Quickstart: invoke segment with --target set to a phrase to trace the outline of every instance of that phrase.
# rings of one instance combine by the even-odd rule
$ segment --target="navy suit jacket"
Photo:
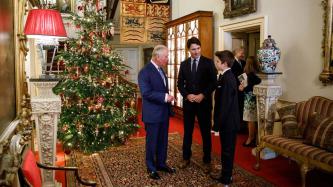
[[[214,119],[214,126],[213,128],[215,131],[220,130],[225,132],[236,131],[240,128],[240,119],[238,105],[238,97],[237,95],[238,91],[238,87],[236,81],[236,79],[233,74],[231,70],[226,71],[218,82],[215,94],[215,98]]]
[[[182,100],[186,100],[187,95],[192,94],[197,94],[201,93],[204,94],[205,98],[202,103],[207,102],[210,108],[212,107],[212,92],[214,91],[216,84],[216,76],[217,72],[213,61],[210,59],[203,56],[200,56],[199,64],[198,65],[196,74],[194,80],[191,74],[191,58],[189,58],[181,62],[180,68],[178,76],[177,87],[184,99]]]
[[[168,83],[167,78],[164,73],[166,84],[164,86],[164,82],[160,74],[154,65],[150,61],[146,66],[140,70],[138,77],[138,81],[142,98],[142,121],[145,123],[158,123],[165,122],[165,120],[168,120],[171,113],[171,107],[170,103],[165,103],[165,96],[168,91]]]

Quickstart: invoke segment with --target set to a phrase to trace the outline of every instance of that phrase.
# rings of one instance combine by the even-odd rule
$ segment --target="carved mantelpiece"
[[[262,136],[273,133],[274,117],[276,109],[276,104],[279,98],[282,94],[282,90],[281,86],[280,86],[275,83],[275,78],[283,73],[262,73],[258,74],[262,81],[261,84],[254,86],[253,92],[256,95],[258,116],[258,139],[259,143]],[[261,159],[269,159],[277,157],[276,153],[266,148],[262,152]]]
[[[59,96],[53,94],[52,89],[58,82],[56,79],[29,79],[38,89],[38,95],[31,98],[31,103],[33,118],[36,124],[37,142],[40,161],[42,164],[51,165],[51,166],[55,165],[56,160],[56,151],[57,129],[57,125],[59,117],[61,110],[61,100]],[[43,186],[54,186],[55,182],[55,175],[54,171],[47,170],[43,170],[42,174],[43,180]]]

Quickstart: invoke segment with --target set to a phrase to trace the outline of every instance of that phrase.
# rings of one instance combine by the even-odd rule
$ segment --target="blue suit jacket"
[[[151,63],[146,64],[144,68],[140,71],[138,77],[138,81],[142,98],[142,121],[146,123],[158,123],[163,122],[168,119],[171,113],[170,107],[171,107],[170,103],[165,103],[165,94],[168,93],[168,83],[167,78],[164,73],[164,76],[166,81],[166,85],[164,85],[163,79],[154,65],[150,62]]]

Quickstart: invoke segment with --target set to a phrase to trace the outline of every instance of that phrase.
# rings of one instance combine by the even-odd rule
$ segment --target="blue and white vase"
[[[280,56],[281,52],[279,48],[277,47],[275,42],[274,39],[272,39],[270,35],[267,37],[269,38],[264,40],[263,45],[257,52],[257,56],[260,63],[260,68],[262,72],[267,73],[274,73],[279,60],[280,60]]]

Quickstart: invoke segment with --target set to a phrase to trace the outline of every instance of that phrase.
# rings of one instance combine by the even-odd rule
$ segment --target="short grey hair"
[[[245,48],[244,47],[241,47],[237,48],[233,50],[233,54],[235,55],[239,52],[243,50],[244,52]]]
[[[161,55],[165,50],[169,50],[168,49],[165,45],[156,45],[153,50],[152,54],[152,58],[157,57],[155,56]]]

